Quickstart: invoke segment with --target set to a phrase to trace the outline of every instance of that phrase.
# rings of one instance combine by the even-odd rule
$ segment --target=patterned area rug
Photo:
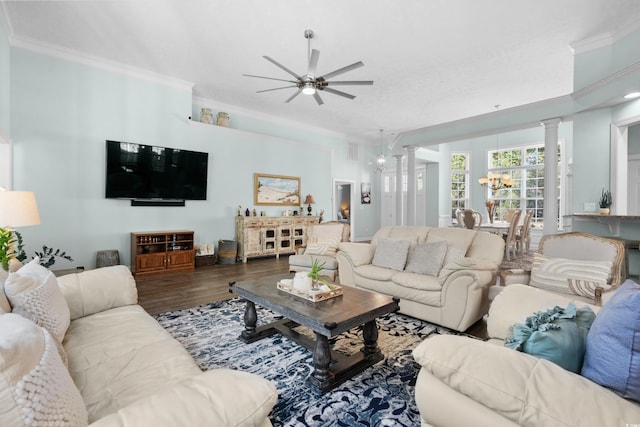
[[[243,328],[244,302],[237,298],[230,300],[162,314],[155,316],[161,325],[183,344],[203,370],[229,368],[255,373],[273,382],[278,387],[279,399],[270,417],[274,426],[420,426],[420,420],[414,397],[414,387],[419,368],[410,352],[429,335],[453,333],[445,328],[402,315],[393,313],[378,319],[379,331],[378,344],[387,358],[324,395],[319,395],[305,382],[312,370],[312,352],[277,334],[251,344],[246,344],[237,339]],[[357,328],[332,339],[333,349],[351,354],[362,347],[362,334]],[[257,305],[258,325],[282,318]],[[312,333],[301,326],[299,332]]]

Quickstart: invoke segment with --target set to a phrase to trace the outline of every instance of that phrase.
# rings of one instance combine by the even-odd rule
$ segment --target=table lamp
[[[41,222],[34,193],[25,191],[7,191],[0,188],[0,235],[8,235],[13,233],[11,228],[40,224]],[[10,239],[8,244],[0,245],[0,259],[2,262],[2,268],[7,269],[8,262],[13,253],[13,239]]]
[[[307,210],[308,212],[308,216],[311,216],[312,214],[312,209],[311,204],[315,204],[315,202],[312,195],[308,194],[305,199],[304,204],[308,204]]]

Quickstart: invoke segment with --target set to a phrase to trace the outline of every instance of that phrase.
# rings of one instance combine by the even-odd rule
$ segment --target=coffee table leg
[[[245,309],[244,318],[245,330],[241,333],[241,337],[246,340],[250,340],[252,338],[256,336],[257,313],[256,314],[255,304],[251,301],[247,300]]]
[[[363,332],[364,346],[362,350],[365,354],[370,355],[379,352],[378,345],[377,347],[378,331],[377,324],[375,320],[373,320],[368,322],[363,325]]]
[[[313,361],[314,366],[314,370],[311,375],[321,384],[323,384],[330,378],[329,367],[331,360],[331,351],[327,337],[316,333],[316,342]]]

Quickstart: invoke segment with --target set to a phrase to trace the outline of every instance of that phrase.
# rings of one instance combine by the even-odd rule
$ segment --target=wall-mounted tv
[[[208,153],[133,143],[106,140],[106,198],[145,199],[178,200],[206,200],[207,190]]]

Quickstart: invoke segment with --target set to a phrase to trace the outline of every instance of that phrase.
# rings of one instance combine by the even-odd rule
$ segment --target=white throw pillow
[[[383,239],[378,239],[376,246],[374,256],[372,261],[372,265],[400,271],[403,271],[405,266],[410,245],[409,241],[405,240]]]
[[[447,241],[438,241],[440,242],[428,243],[416,246],[410,253],[405,270],[413,273],[422,274],[433,276],[438,276],[443,264],[447,250]]]
[[[0,267],[0,315],[11,312],[11,306],[4,292],[4,283],[9,273]]]
[[[593,299],[595,287],[601,287],[605,292],[611,288],[607,281],[612,265],[611,261],[587,261],[548,257],[534,252],[530,281],[528,285],[539,288],[566,294],[583,296]]]
[[[61,343],[70,323],[70,311],[62,293],[58,287],[56,279],[52,272],[39,264],[39,259],[35,258],[17,271],[9,274],[4,286],[6,295],[14,310],[18,309],[23,313],[29,313],[29,317],[39,325],[44,327]]]
[[[0,316],[0,409],[0,425],[23,426],[37,425],[86,426],[88,422],[87,412],[82,398],[56,350],[55,340],[47,330],[16,314],[10,313]]]
[[[308,243],[306,248],[304,254],[309,255],[335,255],[337,251],[338,242],[334,240],[327,241],[320,241]]]

